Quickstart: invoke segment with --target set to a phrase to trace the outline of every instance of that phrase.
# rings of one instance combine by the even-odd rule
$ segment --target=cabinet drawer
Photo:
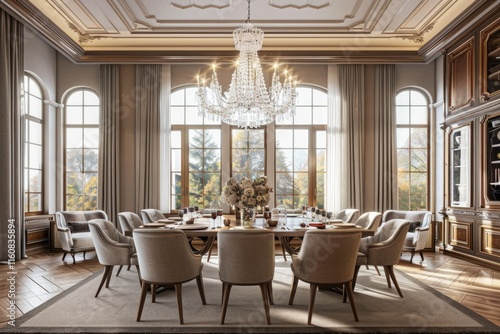
[[[494,256],[500,258],[500,227],[497,227],[489,225],[481,225],[480,227],[481,243],[480,252],[486,254]]]
[[[470,250],[472,250],[472,229],[473,225],[472,223],[458,222],[450,222],[450,245]]]

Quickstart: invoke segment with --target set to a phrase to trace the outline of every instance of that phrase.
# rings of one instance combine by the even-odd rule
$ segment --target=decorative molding
[[[221,9],[226,8],[231,6],[233,2],[232,0],[226,0],[226,3],[223,3],[219,5],[218,6],[216,2],[210,3],[205,0],[183,0],[185,1],[179,0],[168,0],[168,2],[171,6],[182,9],[194,8],[203,9],[213,8],[217,9]]]
[[[436,21],[435,21],[426,26],[423,30],[416,34],[411,35],[407,36],[395,36],[395,38],[400,38],[405,40],[409,40],[417,44],[420,44],[424,42],[424,34],[425,34],[433,29],[435,24],[438,22]]]
[[[70,29],[78,34],[80,43],[88,43],[93,41],[94,40],[99,40],[102,38],[109,38],[105,36],[96,36],[83,33],[72,23],[71,22],[67,22],[68,25]]]
[[[64,106],[64,104],[60,104],[54,101],[48,100],[43,100],[43,102],[46,106],[47,105],[57,108],[63,108]]]
[[[299,0],[288,1],[290,2],[285,4],[283,3],[279,5],[274,3],[273,4],[273,0],[269,0],[268,2],[269,6],[280,9],[289,8],[301,9],[306,8],[321,9],[332,5],[333,1],[331,0],[306,0],[298,1]]]
[[[500,212],[485,211],[475,210],[469,210],[459,209],[448,208],[447,213],[454,216],[456,215],[473,217],[483,219],[491,219],[500,220]]]

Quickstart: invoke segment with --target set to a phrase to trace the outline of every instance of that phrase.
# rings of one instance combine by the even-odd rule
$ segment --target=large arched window
[[[24,75],[24,99],[25,121],[25,150],[24,173],[24,209],[26,214],[39,214],[43,212],[43,188],[43,152],[44,148],[43,137],[43,99],[41,90],[39,84],[30,75]]]
[[[416,89],[406,89],[399,92],[396,97],[397,143],[398,193],[398,208],[401,210],[416,210],[428,208],[429,148],[429,102],[425,95],[420,91]]]
[[[325,178],[326,174],[326,155],[327,147],[326,136],[327,114],[327,95],[325,91],[310,86],[302,86],[297,88],[298,98],[295,117],[276,122],[275,139],[275,162],[276,184],[275,192],[276,200],[276,205],[283,203],[290,208],[300,208],[304,205],[324,208],[326,200]]]
[[[97,208],[98,161],[99,139],[99,98],[94,91],[86,89],[79,89],[71,92],[68,96],[65,102],[65,112],[64,116],[65,130],[64,136],[65,160],[65,210],[92,210]]]
[[[221,121],[213,121],[198,115],[198,110],[196,96],[196,87],[185,87],[172,92],[171,97],[170,121],[171,125],[171,169],[170,173],[171,181],[171,209],[178,210],[183,207],[196,206],[203,208],[208,208],[211,202],[219,198],[221,191]]]

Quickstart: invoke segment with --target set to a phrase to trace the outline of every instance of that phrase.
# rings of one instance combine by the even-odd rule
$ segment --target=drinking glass
[[[216,225],[217,211],[216,210],[212,210],[211,213],[211,217],[213,220],[213,227],[216,227]]]
[[[220,209],[219,208],[216,212],[218,219],[217,227],[220,228],[222,226],[221,223],[222,219],[222,215],[223,211]]]

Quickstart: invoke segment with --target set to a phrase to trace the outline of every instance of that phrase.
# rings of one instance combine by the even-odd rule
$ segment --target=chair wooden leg
[[[412,263],[412,260],[415,254],[415,251],[411,251],[410,263]]]
[[[180,324],[184,324],[183,318],[183,314],[182,295],[182,284],[177,284],[176,283],[175,288],[177,299],[178,310],[179,316],[179,320]]]
[[[316,293],[318,286],[313,284],[310,284],[310,300],[308,310],[308,319],[307,324],[310,325],[311,325],[312,315],[313,310],[315,301]]]
[[[376,270],[378,275],[381,276],[380,272],[377,266],[378,265],[374,265],[374,267]]]
[[[391,278],[401,298],[403,298],[403,295],[398,284],[395,274],[394,269],[392,265],[388,266],[385,267],[387,268],[386,270],[388,271]]]
[[[199,292],[202,302],[203,305],[206,305],[206,301],[204,289],[202,275],[200,272],[200,274],[196,279],[197,284]]]
[[[294,274],[293,280],[291,292],[289,300],[289,305],[293,305],[294,298],[296,291],[298,283],[298,279]]]
[[[64,261],[67,254],[67,252],[64,252],[62,259],[62,261]]]
[[[156,299],[156,290],[157,286],[156,284],[152,284],[151,287],[152,303],[155,303]]]
[[[272,286],[272,281],[267,284],[268,293],[270,304],[270,305],[274,305],[273,291]]]
[[[83,259],[85,260],[86,251],[83,251]]]
[[[280,242],[283,256],[286,263],[287,259],[285,249],[283,243],[281,241],[280,239]]]
[[[109,271],[106,283],[106,288],[110,287],[109,286],[112,274],[112,271],[114,266],[108,266],[110,267],[110,271]]]
[[[147,292],[150,286],[150,284],[144,282],[142,286],[140,299],[139,304],[139,306],[136,321],[139,322],[141,318],[143,308]]]
[[[422,261],[424,261],[423,251],[420,251],[420,256]]]
[[[103,285],[108,276],[110,271],[112,268],[112,266],[105,266],[105,268],[102,279],[99,286],[97,291],[95,297],[99,297],[98,296]]]
[[[120,265],[118,270],[117,271],[116,276],[118,276],[122,269],[123,265]]]
[[[221,317],[221,325],[224,324],[227,307],[230,293],[230,291],[232,287],[232,285],[227,283],[222,283],[224,284],[223,289],[224,294],[223,295],[223,299]]]
[[[356,322],[360,322],[359,321],[356,309],[354,302],[354,298],[352,288],[352,282],[348,282],[344,284],[344,290],[346,291],[349,298],[349,303],[351,304],[351,308]]]
[[[388,266],[384,266],[384,271],[386,278],[387,283],[389,288],[391,288],[391,281],[389,275],[389,271]]]
[[[271,324],[269,307],[268,290],[267,283],[259,284],[261,291],[266,317],[266,319],[269,326]]]
[[[215,244],[214,242],[210,248],[209,253],[208,251],[207,262],[211,261],[210,260],[211,254],[212,254],[212,250]]]
[[[127,268],[127,271],[129,271],[131,267],[130,263]]]
[[[73,260],[73,264],[77,263],[75,261],[75,255],[76,254],[72,253],[71,254]]]
[[[137,275],[138,273],[139,282],[140,286],[142,286],[142,282],[140,274],[140,270],[138,265],[134,266],[136,267]]]
[[[360,265],[356,265],[355,268],[352,284],[352,290],[354,290],[356,283],[358,274],[360,269]]]

